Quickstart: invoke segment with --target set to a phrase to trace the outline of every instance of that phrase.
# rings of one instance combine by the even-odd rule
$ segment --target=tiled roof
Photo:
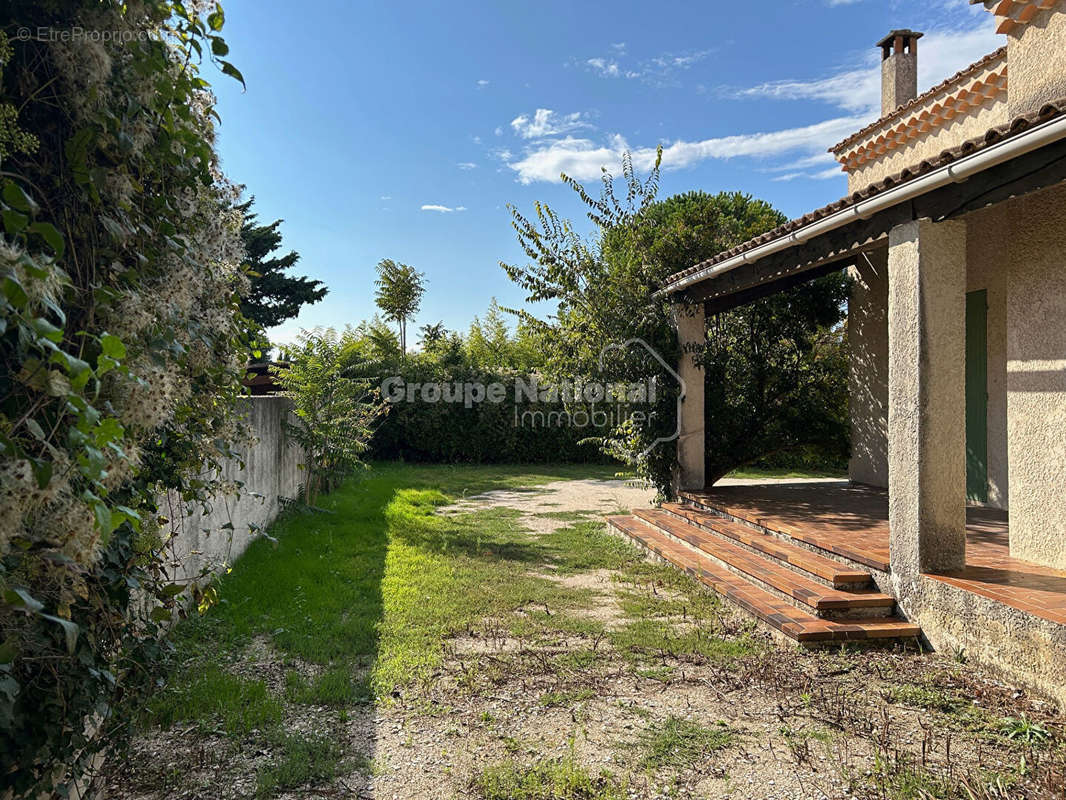
[[[1006,34],[1018,27],[1031,21],[1039,11],[1054,8],[1062,0],[970,0],[970,4],[981,4],[996,16],[997,23],[996,32]]]
[[[1022,133],[1035,125],[1066,114],[1066,96],[1041,107],[1039,111],[1019,116],[1005,124],[991,128],[981,136],[969,140],[953,148],[945,150],[938,156],[926,159],[917,164],[869,185],[865,188],[796,219],[670,276],[663,285],[667,289],[677,281],[762,245],[773,241],[878,194],[910,181],[996,143]]]
[[[880,127],[904,117],[910,112],[915,111],[933,97],[958,83],[963,83],[966,78],[970,77],[1006,56],[1006,48],[1002,47],[987,55],[933,87],[916,98],[856,132],[837,144],[830,148],[830,152],[837,153],[843,149],[865,138]]]
[[[1005,94],[1007,90],[1007,65],[1005,57],[1000,65],[991,60],[985,69],[973,70],[969,74],[974,80],[963,82],[936,102],[915,108],[913,114],[898,117],[898,123],[894,123],[878,135],[856,143],[857,147],[849,152],[846,148],[836,152],[837,159],[843,164],[846,171],[854,169],[889,152],[946,123],[961,114],[966,114]]]

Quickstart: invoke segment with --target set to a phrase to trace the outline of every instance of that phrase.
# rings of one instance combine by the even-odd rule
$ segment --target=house
[[[612,525],[736,601],[777,633],[802,642],[921,638],[927,644],[991,666],[1066,703],[1066,0],[970,0],[984,3],[1005,39],[1004,46],[918,96],[919,31],[895,30],[881,41],[882,117],[831,149],[847,175],[850,195],[670,277],[663,290],[675,301],[686,391],[680,413],[678,503],[612,520]],[[849,305],[850,403],[853,451],[848,482],[705,487],[703,380],[694,352],[706,341],[705,318],[842,268],[855,278]]]

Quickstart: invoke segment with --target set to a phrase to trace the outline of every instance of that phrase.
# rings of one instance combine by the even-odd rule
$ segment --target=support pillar
[[[896,226],[890,233],[888,264],[889,399],[888,426],[890,555],[895,580],[913,580],[921,572],[957,569],[965,565],[966,483],[965,444],[965,343],[966,223],[957,221],[934,223],[925,219]]]
[[[680,352],[678,372],[684,384],[684,393],[681,404],[677,447],[679,470],[677,482],[677,489],[699,491],[705,487],[705,439],[704,372],[701,361],[706,344],[706,327],[704,306],[700,305],[677,306],[673,315],[679,338]]]

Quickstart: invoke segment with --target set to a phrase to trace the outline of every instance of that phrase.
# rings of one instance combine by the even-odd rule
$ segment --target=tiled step
[[[836,589],[855,589],[869,587],[874,582],[870,573],[822,556],[806,548],[790,544],[781,538],[755,528],[726,519],[722,516],[677,503],[664,503],[661,509],[691,524],[716,533],[737,542],[746,548],[802,570]]]
[[[723,505],[719,505],[699,492],[679,492],[679,496],[685,504],[692,508],[729,517],[742,524],[752,525],[770,534],[791,542],[799,543],[821,553],[834,555],[855,563],[886,573],[890,571],[890,566],[886,558],[876,558],[871,556],[869,552],[848,546],[847,542],[843,542],[831,535],[820,534],[816,527],[791,526],[786,530],[770,522],[761,520],[756,516],[746,517],[744,509],[733,509]]]
[[[637,510],[634,515],[663,533],[715,559],[732,572],[739,573],[762,588],[779,595],[818,616],[857,617],[887,616],[894,610],[895,600],[891,596],[870,590],[842,591],[830,588],[775,560],[752,553],[724,538],[708,532],[679,519],[670,513],[658,510]]]
[[[921,632],[917,626],[897,618],[878,618],[841,622],[817,617],[758,587],[709,558],[674,540],[634,516],[612,516],[607,522],[618,531],[699,580],[710,588],[732,601],[770,627],[797,641],[807,643],[915,638]]]

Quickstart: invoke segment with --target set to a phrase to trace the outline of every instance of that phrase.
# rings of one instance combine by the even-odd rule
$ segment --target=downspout
[[[803,243],[813,238],[840,228],[858,219],[868,219],[879,212],[953,183],[959,183],[978,173],[1055,142],[1066,137],[1066,115],[1039,125],[1026,132],[989,146],[985,149],[865,200],[779,238],[692,274],[656,292],[656,297],[675,293],[695,284]]]

